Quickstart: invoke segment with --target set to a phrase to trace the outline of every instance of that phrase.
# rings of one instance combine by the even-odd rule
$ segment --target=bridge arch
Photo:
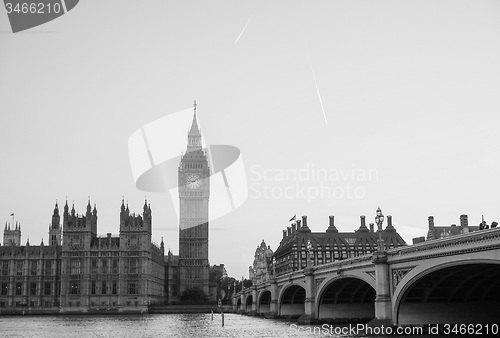
[[[279,316],[286,316],[297,317],[305,314],[305,306],[306,292],[305,287],[301,285],[296,283],[291,283],[288,285],[283,287],[281,291],[278,299],[279,305]]]
[[[428,264],[416,267],[405,275],[394,291],[393,300],[393,319],[396,325],[406,325],[428,323],[482,323],[498,321],[498,309],[500,305],[500,261],[492,259],[465,259],[456,261],[450,261],[440,264]]]
[[[265,315],[270,313],[271,295],[271,291],[267,289],[264,289],[259,292],[257,306],[257,313]]]
[[[369,276],[347,275],[338,275],[330,278],[322,282],[319,287],[317,294],[316,310],[317,318],[333,322],[358,321],[369,321],[375,317],[375,299],[376,295],[375,284],[375,280]]]

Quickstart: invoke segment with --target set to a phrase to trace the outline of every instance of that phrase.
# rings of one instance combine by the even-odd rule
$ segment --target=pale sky
[[[263,238],[275,250],[292,215],[308,215],[310,229],[323,232],[328,226],[328,215],[333,214],[339,231],[353,231],[358,228],[360,214],[372,223],[378,206],[393,219],[393,225],[409,244],[414,237],[427,235],[427,217],[433,214],[437,226],[458,223],[460,214],[468,214],[471,225],[478,225],[483,214],[487,222],[500,221],[498,190],[500,179],[499,125],[500,121],[500,3],[496,1],[155,1],[86,0],[62,17],[28,31],[11,34],[5,8],[0,9],[0,221],[3,226],[13,212],[22,225],[23,244],[29,236],[31,244],[45,243],[55,201],[74,201],[77,212],[84,213],[88,195],[98,205],[98,233],[118,233],[121,198],[125,196],[131,211],[141,212],[146,194],[153,212],[153,239],[178,253],[178,223],[170,197],[165,193],[144,193],[135,187],[128,154],[128,138],[139,128],[162,117],[192,107],[193,100],[197,99],[199,117],[207,143],[232,145],[240,149],[246,170],[249,190],[248,200],[233,212],[210,223],[210,264],[224,263],[231,277],[247,276],[257,246]]]

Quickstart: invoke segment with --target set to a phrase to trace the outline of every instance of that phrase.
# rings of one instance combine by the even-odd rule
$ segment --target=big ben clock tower
[[[179,254],[180,276],[180,294],[187,289],[196,287],[200,289],[208,296],[209,290],[208,232],[208,220],[209,182],[210,170],[207,157],[202,147],[202,137],[197,123],[196,112],[196,102],[195,100],[193,121],[188,136],[188,141],[186,153],[182,157],[178,170],[179,212]]]

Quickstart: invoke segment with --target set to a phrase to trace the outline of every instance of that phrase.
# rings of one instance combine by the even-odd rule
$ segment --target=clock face
[[[202,184],[201,179],[198,175],[192,174],[187,177],[186,186],[191,189],[196,189],[200,187]]]

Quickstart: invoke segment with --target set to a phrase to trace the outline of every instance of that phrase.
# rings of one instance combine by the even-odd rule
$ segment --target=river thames
[[[0,337],[38,337],[42,338],[75,337],[122,337],[126,338],[149,337],[275,337],[362,337],[366,335],[346,334],[336,334],[333,327],[327,325],[321,326],[297,326],[294,322],[275,320],[232,314],[224,314],[224,327],[222,327],[222,319],[220,314],[214,313],[212,321],[210,314],[157,314],[135,315],[89,316],[72,315],[68,316],[0,316]]]

